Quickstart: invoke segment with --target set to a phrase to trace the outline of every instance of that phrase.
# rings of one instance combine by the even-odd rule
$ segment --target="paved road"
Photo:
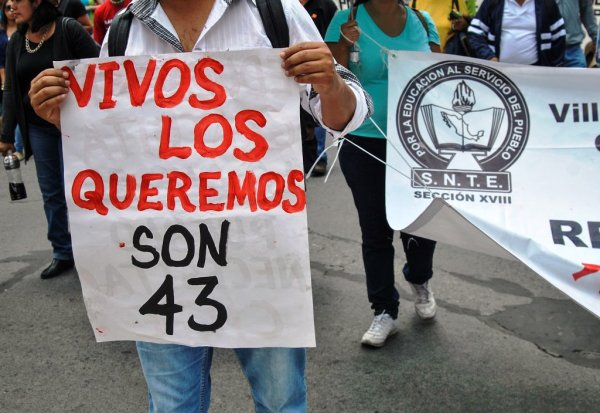
[[[442,245],[436,250],[433,286],[440,306],[434,323],[422,323],[416,318],[406,283],[398,279],[401,295],[400,333],[379,351],[360,347],[359,339],[372,320],[365,290],[356,213],[339,169],[335,169],[329,181],[313,178],[308,183],[311,260],[318,348],[309,350],[308,373],[309,403],[311,412],[595,412],[600,410],[600,322],[519,263],[486,256]],[[0,412],[146,412],[145,386],[133,345],[129,342],[96,344],[85,313],[76,272],[43,282],[38,275],[49,259],[50,249],[45,237],[45,223],[32,163],[24,168],[29,198],[24,202],[10,204],[4,175],[0,177]],[[249,390],[231,351],[217,350],[213,364],[213,412],[252,412]],[[402,266],[401,253],[396,266]]]

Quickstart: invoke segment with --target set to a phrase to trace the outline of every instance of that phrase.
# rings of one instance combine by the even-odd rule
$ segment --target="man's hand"
[[[314,90],[321,95],[326,95],[333,92],[344,86],[342,79],[339,77],[335,69],[335,62],[332,54],[328,47],[323,42],[306,42],[299,43],[282,51],[281,56],[283,60],[282,65],[288,78],[292,76],[297,83],[312,84]]]
[[[306,84],[311,84],[314,91],[320,95],[323,123],[334,130],[343,130],[354,114],[356,106],[356,99],[354,94],[335,69],[335,61],[331,52],[324,42],[304,42],[291,46],[281,52],[282,66],[287,77],[293,77],[296,82]]]
[[[60,106],[67,96],[69,83],[67,79],[68,74],[59,69],[46,69],[39,74],[32,80],[29,95],[30,101],[35,113],[43,119],[53,124],[60,129]]]
[[[8,151],[15,152],[15,148],[13,144],[11,143],[0,142],[0,154],[5,155],[7,155]]]

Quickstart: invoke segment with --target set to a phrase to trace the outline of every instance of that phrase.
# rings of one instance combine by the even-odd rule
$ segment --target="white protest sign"
[[[490,63],[479,60],[431,54],[396,52],[389,62],[388,138],[386,188],[386,204],[388,220],[393,228],[470,249],[506,257],[516,257],[558,288],[596,315],[600,316],[600,111],[600,72],[594,70],[533,67]],[[409,175],[409,179],[394,171],[393,167]]]
[[[266,49],[238,52],[177,54],[146,57],[108,58],[55,64],[72,68],[70,92],[61,110],[65,171],[65,183],[75,258],[89,318],[98,341],[131,340],[225,347],[306,347],[315,345],[299,118],[299,87],[283,74],[278,50]]]

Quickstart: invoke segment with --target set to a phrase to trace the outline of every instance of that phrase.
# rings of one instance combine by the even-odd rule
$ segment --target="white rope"
[[[431,189],[419,179],[422,182],[418,182],[408,175],[385,161],[384,161],[350,140],[348,140],[345,136],[341,136],[334,142],[324,149],[319,155],[309,170],[305,175],[306,180],[310,177],[317,164],[329,149],[338,146],[335,158],[330,167],[324,180],[324,183],[326,183],[331,173],[339,158],[342,146],[344,142],[348,142],[368,155],[388,167],[392,170],[400,175],[421,186],[430,193]],[[368,118],[394,150],[409,168],[411,168],[411,166],[407,159],[404,157],[392,141],[391,142],[383,131],[372,118]]]

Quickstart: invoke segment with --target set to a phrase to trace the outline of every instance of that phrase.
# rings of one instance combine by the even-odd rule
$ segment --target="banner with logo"
[[[61,110],[66,188],[75,259],[89,318],[98,341],[131,340],[225,347],[309,347],[315,344],[301,147],[299,116],[299,92],[297,84],[284,76],[277,50],[268,49],[236,52],[175,54],[148,57],[110,58],[56,63],[70,73],[70,92]]]
[[[407,52],[394,52],[396,56],[389,61],[389,93],[386,204],[388,219],[393,228],[454,245],[503,257],[515,257],[593,313],[600,317],[600,94],[600,72],[595,70],[534,67],[492,63],[473,59]]]

